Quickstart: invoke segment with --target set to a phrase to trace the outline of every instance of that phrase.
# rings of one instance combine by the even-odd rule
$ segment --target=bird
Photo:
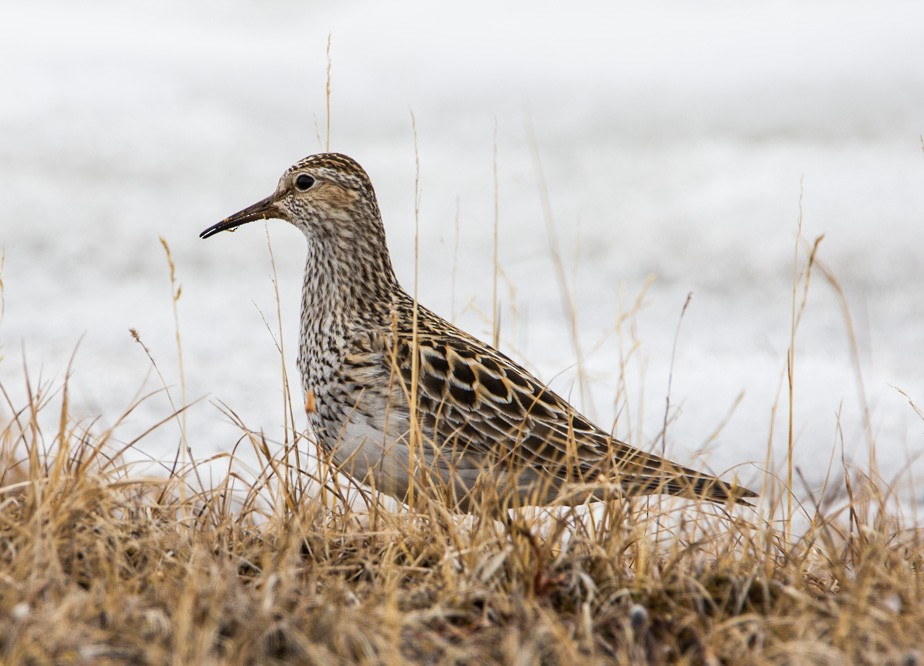
[[[422,305],[400,286],[392,266],[380,209],[369,175],[354,159],[339,153],[316,153],[297,162],[283,173],[273,194],[203,230],[203,239],[257,220],[281,219],[301,230],[308,242],[302,294],[298,361],[307,416],[315,437],[337,469],[361,484],[406,502],[432,489],[456,511],[471,513],[486,501],[501,502],[504,507],[562,505],[632,496],[666,494],[730,505],[745,504],[758,494],[746,488],[689,468],[627,444],[592,423],[562,397],[504,353],[460,329]]]

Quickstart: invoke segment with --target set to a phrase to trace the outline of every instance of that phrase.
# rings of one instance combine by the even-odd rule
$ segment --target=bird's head
[[[384,242],[384,232],[374,191],[369,178],[361,166],[351,158],[337,153],[322,153],[305,158],[291,166],[281,177],[273,194],[209,227],[200,234],[200,238],[207,238],[222,231],[234,229],[248,222],[265,219],[282,219],[301,229],[310,239],[325,241],[335,240],[348,247],[355,243]]]

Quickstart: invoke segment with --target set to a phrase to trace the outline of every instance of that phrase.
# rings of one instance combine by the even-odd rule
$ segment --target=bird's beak
[[[286,219],[283,212],[275,205],[275,194],[264,199],[226,218],[201,232],[199,237],[204,239],[226,230],[232,230],[241,225],[250,222],[263,219]]]

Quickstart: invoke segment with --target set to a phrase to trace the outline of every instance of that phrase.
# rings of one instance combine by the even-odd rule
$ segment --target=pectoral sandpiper
[[[379,207],[370,179],[359,164],[342,154],[328,153],[307,157],[285,171],[272,195],[206,229],[200,235],[203,239],[252,221],[275,218],[290,222],[305,234],[308,249],[302,299],[299,359],[307,414],[315,435],[342,471],[403,501],[414,483],[442,488],[453,507],[470,511],[478,501],[476,489],[488,487],[512,504],[572,503],[622,494],[672,494],[720,502],[742,502],[756,493],[627,445],[590,423],[567,402],[514,361],[418,304],[400,287],[392,268]]]

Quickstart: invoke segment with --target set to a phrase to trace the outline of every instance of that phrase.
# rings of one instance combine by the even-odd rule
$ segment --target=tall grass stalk
[[[580,402],[586,410],[593,411],[586,393],[586,380],[584,368],[584,355],[582,351],[576,310],[562,259],[548,187],[543,168],[538,143],[532,125],[528,122],[527,127],[530,148],[532,153],[535,173],[545,222],[551,257],[561,298],[564,315],[569,323],[572,343],[575,353]]]

